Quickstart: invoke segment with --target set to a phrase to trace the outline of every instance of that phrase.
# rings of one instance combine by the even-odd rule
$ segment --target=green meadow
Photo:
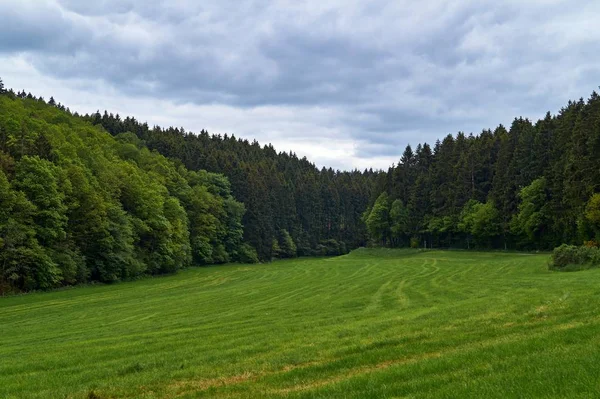
[[[450,251],[359,250],[342,257],[292,260],[260,265],[231,265],[189,269],[174,275],[118,284],[81,287],[61,291],[0,298],[0,398],[442,398],[600,398],[600,269],[566,273],[547,271],[548,254],[488,253]]]

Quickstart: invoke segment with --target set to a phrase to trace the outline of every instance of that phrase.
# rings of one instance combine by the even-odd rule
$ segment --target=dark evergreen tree
[[[51,97],[48,104],[24,91],[17,94],[3,89],[0,106],[0,290],[26,290],[91,281],[111,282],[144,274],[170,273],[191,264],[267,261],[275,257],[340,254],[362,245],[416,246],[546,249],[562,244],[598,240],[600,179],[600,96],[594,92],[587,101],[569,102],[555,117],[549,113],[535,123],[516,117],[508,131],[502,126],[476,134],[447,135],[432,148],[426,144],[406,147],[399,161],[385,172],[369,169],[340,172],[327,168],[317,169],[308,159],[230,135],[193,134],[182,128],[160,128],[106,111],[78,117]]]

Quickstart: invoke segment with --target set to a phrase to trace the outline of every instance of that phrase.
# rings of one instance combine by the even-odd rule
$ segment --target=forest
[[[529,250],[549,250],[562,244],[573,244],[597,247],[600,238],[600,96],[595,91],[587,101],[570,102],[555,115],[548,114],[542,119],[534,123],[527,119],[515,118],[508,130],[502,124],[493,130],[484,130],[478,135],[459,133],[455,136],[449,134],[431,148],[428,144],[419,144],[414,151],[407,146],[398,164],[383,174],[375,191],[377,198],[363,216],[372,240],[380,245],[390,246],[478,248],[491,248]]]
[[[596,246],[600,236],[600,97],[595,91],[587,101],[570,102],[555,115],[548,114],[537,122],[517,117],[508,129],[502,126],[475,134],[450,134],[432,146],[425,143],[407,147],[398,163],[385,171],[338,171],[317,167],[307,159],[231,135],[188,132],[183,128],[153,126],[106,111],[80,115],[54,100],[5,89],[0,79],[0,293],[44,289],[96,281],[106,283],[148,275],[171,273],[188,266],[233,262],[254,263],[299,256],[329,256],[343,254],[361,246],[464,248],[548,250],[565,243]]]
[[[192,264],[220,263],[230,261],[256,261],[256,252],[243,242],[242,217],[245,211],[244,205],[233,198],[229,182],[221,175],[204,171],[191,171],[142,145],[135,135],[126,133],[114,137],[57,107],[38,99],[17,97],[9,91],[0,96],[0,285],[1,291],[43,289],[91,281],[110,282],[147,274],[170,273]]]
[[[177,128],[148,128],[147,124],[113,115],[79,115],[54,100],[5,89],[0,80],[0,293],[45,289],[90,282],[106,283],[148,275],[171,273],[188,266],[236,262],[254,263],[278,258],[342,254],[367,242],[366,230],[360,218],[369,201],[376,172],[335,172],[330,169],[318,169],[306,159],[299,159],[294,154],[276,153],[273,147],[225,136],[194,135]]]
[[[299,256],[336,255],[347,253],[351,249],[366,245],[369,237],[361,217],[371,200],[376,181],[383,172],[370,170],[360,171],[335,171],[330,168],[319,169],[305,157],[300,159],[294,153],[278,152],[270,144],[262,146],[255,140],[251,142],[231,135],[210,135],[206,130],[196,134],[181,128],[150,127],[145,123],[140,123],[133,117],[122,117],[105,111],[81,117],[94,126],[101,126],[115,138],[124,133],[133,133],[144,146],[184,165],[188,170],[197,171],[203,170],[224,175],[230,181],[233,197],[245,204],[247,211],[243,217],[244,241],[257,250],[259,260],[266,261],[276,258]]]

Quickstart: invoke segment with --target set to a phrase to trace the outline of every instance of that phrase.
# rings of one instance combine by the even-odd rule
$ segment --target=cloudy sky
[[[447,134],[462,131],[468,133],[509,123],[516,115],[539,119],[549,110],[556,113],[568,100],[587,96],[600,85],[600,2],[593,0],[570,1],[554,0],[455,0],[392,0],[307,0],[242,1],[184,0],[155,1],[137,0],[0,0],[0,75],[7,86],[55,99],[82,113],[105,109],[155,124],[181,126],[196,132],[203,128],[213,133],[226,133],[275,145],[278,150],[305,155],[318,165],[344,169],[387,166],[398,159],[406,144],[431,143]]]

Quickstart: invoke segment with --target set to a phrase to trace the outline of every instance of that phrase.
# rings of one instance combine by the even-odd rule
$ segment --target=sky
[[[316,165],[342,169],[385,168],[398,161],[407,144],[429,143],[460,131],[476,134],[499,124],[509,125],[517,115],[538,120],[548,111],[556,113],[570,100],[588,97],[600,84],[600,27],[600,1],[526,0],[423,0],[365,1],[343,0],[204,1],[188,0],[151,1],[141,0],[0,0],[0,75],[6,86],[56,100],[82,114],[106,110],[153,124],[182,127],[188,131],[227,134],[274,145],[278,151],[292,151],[313,161]]]

